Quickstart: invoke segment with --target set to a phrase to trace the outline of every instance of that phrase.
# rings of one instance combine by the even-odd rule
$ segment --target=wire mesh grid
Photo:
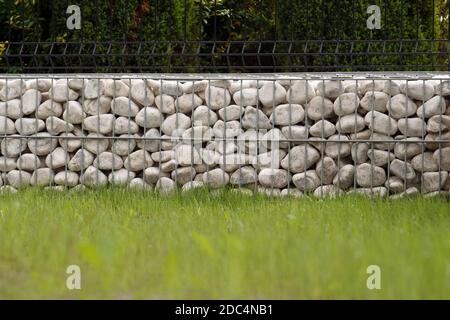
[[[448,75],[428,73],[336,73],[308,74],[293,73],[248,75],[234,74],[161,74],[5,75],[0,80],[0,116],[2,189],[11,190],[31,185],[60,189],[120,185],[164,193],[201,187],[213,188],[228,187],[247,193],[259,192],[271,195],[291,195],[338,196],[349,192],[395,197],[418,193],[434,195],[449,192],[450,150],[450,79]]]

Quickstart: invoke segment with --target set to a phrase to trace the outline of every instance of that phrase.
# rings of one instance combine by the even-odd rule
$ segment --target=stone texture
[[[263,106],[270,107],[274,107],[285,102],[286,102],[286,89],[281,85],[277,82],[266,82],[259,90],[258,95],[261,102]]]
[[[213,110],[218,110],[229,105],[231,101],[231,96],[229,92],[226,88],[221,88],[213,86],[208,86],[205,90],[205,101],[207,106],[208,106]]]
[[[272,188],[282,188],[288,185],[288,184],[291,179],[290,174],[286,171],[288,170],[278,169],[273,169],[267,168],[261,170],[258,175],[258,180],[262,186]]]
[[[401,198],[421,193],[434,197],[444,193],[449,197],[450,141],[450,106],[447,106],[450,89],[449,80],[430,80],[406,81],[365,79],[337,81],[326,78],[314,80],[288,79],[270,81],[251,79],[242,81],[221,79],[199,80],[140,79],[136,76],[110,78],[80,77],[55,79],[50,76],[40,80],[0,79],[0,186],[3,193],[30,185],[40,185],[51,190],[80,189],[111,184],[128,186],[141,190],[154,190],[168,194],[179,188],[185,191],[199,187],[218,188],[230,185],[247,194],[255,192],[270,196],[305,196],[304,191],[315,197],[338,197],[345,193]]]
[[[282,104],[275,107],[270,117],[270,121],[275,125],[281,125],[283,126],[296,124],[304,120],[305,114],[304,110],[302,106],[298,104]]]
[[[381,167],[373,165],[373,166],[367,163],[357,165],[356,170],[356,178],[357,184],[361,187],[375,187],[380,186],[384,184],[386,179],[386,175],[384,169]]]
[[[394,95],[390,100],[387,105],[387,109],[390,117],[397,119],[403,118],[411,116],[415,114],[417,110],[417,105],[408,97],[403,94]]]
[[[157,108],[151,107],[143,107],[137,114],[135,118],[135,122],[140,126],[146,128],[159,128],[162,123],[164,119],[162,114],[161,113]]]
[[[313,120],[320,120],[329,118],[333,116],[334,107],[333,102],[332,102],[328,99],[322,96],[315,96],[310,100],[308,104],[306,104],[306,113],[307,117]]]
[[[339,116],[343,116],[353,114],[357,109],[359,105],[360,101],[359,97],[354,93],[343,93],[335,100],[333,105],[334,113]]]
[[[304,145],[293,147],[289,152],[287,156],[281,161],[281,165],[284,169],[289,170],[293,173],[303,172],[309,168],[313,165],[319,160],[320,156],[319,152],[313,147],[307,144]]]
[[[298,80],[296,81],[292,81],[291,85],[286,95],[288,102],[292,104],[304,104],[310,101],[315,95],[315,91],[310,81]]]
[[[415,100],[420,100],[425,101],[431,98],[434,94],[434,87],[430,84],[425,81],[419,80],[415,81],[407,81],[406,83],[402,83],[400,86],[400,91],[404,94],[408,95],[411,98]]]

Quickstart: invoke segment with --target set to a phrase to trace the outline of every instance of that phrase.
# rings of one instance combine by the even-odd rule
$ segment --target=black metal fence
[[[382,1],[350,0],[308,0],[296,1],[274,0],[197,0],[73,1],[11,0],[4,0],[0,10],[0,71],[7,73],[98,72],[281,72],[410,70],[449,71],[450,27],[449,12],[450,0],[386,0]],[[66,22],[71,15],[65,11],[72,4],[80,8],[80,29],[68,29]],[[367,22],[374,24],[373,16],[379,8],[379,25],[368,26]],[[374,10],[368,10],[370,5],[378,5]]]

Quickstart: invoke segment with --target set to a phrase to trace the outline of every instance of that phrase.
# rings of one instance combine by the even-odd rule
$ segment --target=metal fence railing
[[[0,79],[0,165],[2,190],[10,190],[32,185],[61,188],[77,188],[119,185],[170,192],[178,188],[184,190],[200,187],[217,188],[227,186],[245,192],[261,192],[273,195],[340,195],[350,192],[396,197],[414,193],[435,194],[448,193],[450,188],[450,77],[446,74],[420,73],[316,73],[247,75],[235,74],[179,74],[3,75]]]

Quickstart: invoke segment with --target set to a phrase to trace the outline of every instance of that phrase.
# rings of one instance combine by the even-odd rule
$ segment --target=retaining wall
[[[229,185],[245,192],[259,191],[272,195],[301,195],[308,191],[316,196],[337,195],[354,192],[371,195],[399,197],[418,193],[448,195],[450,187],[450,80],[447,74],[358,74],[176,75],[8,75],[0,76],[0,123],[1,147],[0,166],[2,191],[12,191],[32,184],[57,189],[92,187],[115,184],[168,193],[178,188],[185,190],[203,186],[218,188]]]

